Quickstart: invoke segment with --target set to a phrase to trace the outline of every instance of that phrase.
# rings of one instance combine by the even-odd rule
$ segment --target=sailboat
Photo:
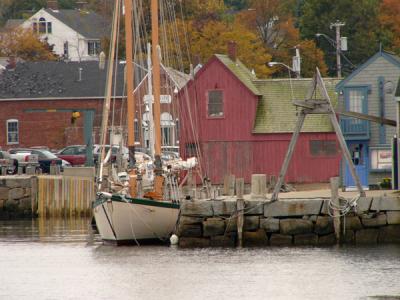
[[[102,147],[100,164],[97,175],[98,183],[96,200],[93,205],[93,213],[99,233],[104,241],[120,244],[134,243],[138,244],[149,241],[168,241],[176,226],[180,210],[180,195],[177,176],[180,170],[188,170],[196,166],[196,159],[180,163],[172,167],[164,168],[161,161],[160,95],[160,67],[158,43],[158,0],[151,0],[152,40],[152,76],[154,92],[154,104],[153,108],[154,118],[154,162],[155,170],[154,187],[152,191],[145,193],[140,192],[141,180],[141,172],[137,167],[135,160],[134,113],[135,109],[134,92],[132,25],[132,0],[124,0],[126,44],[126,78],[127,100],[127,122],[128,134],[129,166],[127,172],[118,172],[114,169],[105,167],[108,155],[104,152],[106,147]],[[103,114],[101,137],[102,145],[106,144],[108,117],[110,111],[111,87],[113,76],[115,49],[117,39],[118,15],[121,5],[120,0],[116,0],[112,28],[111,43],[110,54],[106,92]]]

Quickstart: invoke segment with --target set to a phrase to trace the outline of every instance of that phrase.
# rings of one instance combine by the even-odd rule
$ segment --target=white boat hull
[[[147,199],[130,199],[128,202],[112,199],[97,201],[94,206],[93,211],[99,233],[104,241],[114,242],[118,244],[135,243],[139,243],[146,240],[163,241],[167,241],[174,230],[179,216],[179,205],[168,202],[158,201]]]

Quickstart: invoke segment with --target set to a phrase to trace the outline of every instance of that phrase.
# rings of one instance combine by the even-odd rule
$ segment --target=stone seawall
[[[36,216],[37,206],[36,196],[37,194],[37,180],[35,176],[0,176],[0,219],[32,218]]]
[[[329,199],[287,199],[271,202],[264,200],[254,200],[249,198],[244,201],[245,207],[242,212],[237,210],[237,201],[233,196],[214,200],[187,200],[183,203],[177,232],[180,247],[234,247],[238,240],[238,216],[243,216],[243,246],[318,245],[329,245],[337,243],[373,244],[380,243],[400,243],[400,198],[374,197],[359,198],[357,207],[342,218],[332,218],[329,213]],[[336,233],[334,223],[338,223],[339,219],[340,231]]]

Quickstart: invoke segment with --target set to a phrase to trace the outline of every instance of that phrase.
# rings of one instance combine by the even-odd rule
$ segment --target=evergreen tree
[[[379,29],[378,21],[379,7],[379,0],[360,0],[356,1],[350,0],[305,0],[302,6],[301,16],[299,20],[301,38],[306,39],[316,39],[316,34],[321,33],[325,34],[335,40],[335,28],[330,28],[330,24],[338,20],[346,24],[341,29],[341,35],[348,37],[348,45],[349,51],[344,53],[354,65],[358,65],[365,61],[379,49],[379,39],[378,35]],[[318,42],[320,48],[325,52],[325,56],[331,75],[336,74],[336,62],[335,47],[333,46],[322,37]],[[350,72],[349,65],[342,59],[344,71]]]

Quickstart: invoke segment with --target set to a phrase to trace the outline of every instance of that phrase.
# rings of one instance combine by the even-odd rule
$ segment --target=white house
[[[47,40],[50,45],[54,45],[53,48],[54,53],[72,61],[80,61],[97,60],[100,52],[100,43],[102,38],[109,35],[109,25],[103,17],[91,11],[74,9],[61,9],[43,8],[36,13],[20,25],[24,28],[31,28],[39,34],[43,40]]]

